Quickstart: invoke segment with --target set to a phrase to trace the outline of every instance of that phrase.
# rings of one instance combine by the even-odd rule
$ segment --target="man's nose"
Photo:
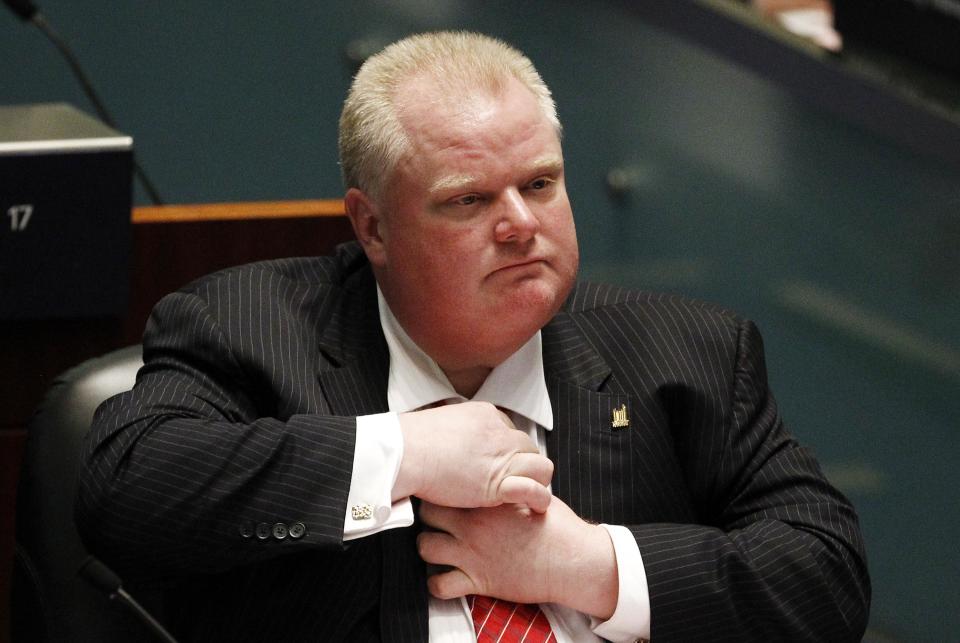
[[[512,242],[524,242],[534,237],[540,231],[540,220],[528,206],[522,195],[516,190],[508,190],[503,196],[498,212],[498,220],[495,226],[495,236],[497,241],[505,243]]]

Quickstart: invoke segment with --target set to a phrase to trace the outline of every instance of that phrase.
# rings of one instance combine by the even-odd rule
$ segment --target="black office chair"
[[[15,557],[12,595],[13,643],[50,643],[68,641],[80,643],[124,643],[153,640],[151,634],[123,606],[114,604],[79,578],[76,572],[87,555],[73,522],[73,511],[81,442],[88,429],[95,409],[106,398],[131,388],[141,363],[141,348],[138,344],[87,361],[59,376],[53,383],[29,425],[25,454],[17,493]]]

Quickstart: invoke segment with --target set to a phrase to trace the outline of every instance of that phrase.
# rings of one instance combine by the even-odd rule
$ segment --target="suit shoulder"
[[[734,372],[743,337],[753,336],[752,323],[729,310],[712,304],[677,295],[582,282],[568,299],[566,308],[546,335],[552,341],[564,342],[567,336],[582,335],[607,363],[617,368],[655,368],[658,377],[679,382],[706,368],[722,377]]]
[[[301,355],[315,355],[317,342],[339,345],[349,342],[341,337],[358,327],[365,329],[375,321],[379,329],[375,284],[369,265],[359,247],[342,247],[333,256],[288,258],[264,261],[229,268],[198,279],[177,292],[166,296],[155,305],[147,324],[143,342],[154,345],[172,336],[177,341],[184,337],[217,343],[215,350],[247,355],[248,362],[255,363],[259,360],[258,347],[280,341],[302,345]]]
[[[572,293],[568,298],[564,308],[565,312],[575,316],[582,313],[601,313],[615,309],[626,309],[686,317],[694,316],[700,318],[707,317],[739,326],[744,321],[741,316],[730,310],[714,304],[674,294],[656,292],[588,282],[578,282]]]
[[[180,293],[198,294],[237,284],[265,282],[274,283],[284,283],[291,287],[304,286],[322,289],[344,287],[349,288],[352,283],[364,273],[368,265],[362,252],[354,242],[338,246],[335,254],[327,256],[293,257],[265,260],[226,268],[198,278],[181,288]]]

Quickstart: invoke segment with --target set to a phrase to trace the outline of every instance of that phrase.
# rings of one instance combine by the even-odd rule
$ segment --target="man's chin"
[[[541,280],[532,280],[520,284],[508,298],[505,313],[506,318],[514,322],[519,326],[524,326],[530,329],[530,336],[547,323],[557,312],[564,302],[568,289],[559,289],[555,283],[545,283]]]
[[[521,280],[515,287],[515,292],[510,296],[516,306],[543,310],[548,320],[552,317],[563,304],[572,287],[572,280],[566,282],[554,274],[533,279]]]

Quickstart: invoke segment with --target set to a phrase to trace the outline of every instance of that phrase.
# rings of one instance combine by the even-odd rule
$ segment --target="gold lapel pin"
[[[626,405],[621,403],[621,407],[612,409],[612,428],[623,428],[629,426],[629,419]]]

